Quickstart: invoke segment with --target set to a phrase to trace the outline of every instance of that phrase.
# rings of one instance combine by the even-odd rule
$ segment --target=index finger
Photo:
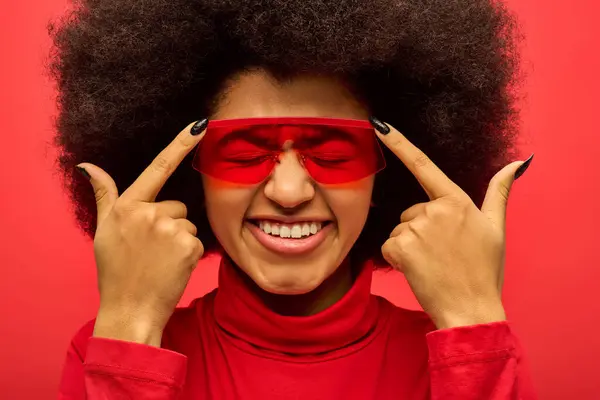
[[[158,154],[151,164],[147,167],[127,190],[120,196],[133,200],[146,201],[150,202],[154,201],[156,197],[168,179],[176,169],[185,157],[196,145],[203,138],[208,123],[208,119],[204,119],[190,124],[176,136],[172,142]]]
[[[389,124],[385,124],[379,121],[371,121],[376,129],[377,134],[383,143],[396,155],[415,177],[426,192],[431,200],[457,193],[463,194],[463,190],[444,174],[427,155],[413,144],[401,133]],[[390,131],[386,134],[382,133],[381,128],[384,132],[387,126]],[[378,127],[379,123],[383,125]]]

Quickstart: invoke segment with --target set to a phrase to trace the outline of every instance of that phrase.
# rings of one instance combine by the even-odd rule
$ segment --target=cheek
[[[324,195],[337,220],[340,236],[348,237],[348,239],[355,240],[362,230],[366,221],[370,208],[373,186],[373,178],[371,177],[342,188],[330,189],[324,190]]]
[[[211,227],[220,242],[227,241],[235,232],[239,232],[239,227],[253,197],[255,189],[236,185],[216,180],[203,176],[203,182],[206,210]]]

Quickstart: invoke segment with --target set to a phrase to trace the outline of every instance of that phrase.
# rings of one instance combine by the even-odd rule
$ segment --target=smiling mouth
[[[246,226],[256,241],[264,248],[274,253],[284,256],[304,256],[320,248],[331,237],[335,224],[331,221],[300,221],[292,223],[284,223],[280,221],[255,219],[255,220],[245,219]]]
[[[275,237],[287,239],[301,239],[310,237],[319,233],[324,228],[332,222],[330,221],[305,221],[294,223],[285,223],[269,220],[247,220],[253,225],[259,228],[265,234]]]

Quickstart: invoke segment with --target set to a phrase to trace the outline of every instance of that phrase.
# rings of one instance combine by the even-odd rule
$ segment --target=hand
[[[181,297],[193,270],[204,251],[203,245],[196,236],[197,229],[187,218],[187,208],[182,202],[176,201],[153,202],[167,180],[184,158],[202,138],[206,125],[205,123],[195,128],[203,132],[195,136],[190,134],[191,124],[182,131],[153,161],[120,197],[114,180],[102,169],[90,163],[80,164],[88,175],[94,189],[97,205],[97,226],[94,242],[100,297],[100,305],[93,336],[111,338],[160,346],[163,329]]]
[[[390,134],[377,133],[383,143],[397,156],[416,178],[427,194],[431,201],[414,205],[402,213],[400,223],[393,231],[382,247],[383,256],[390,265],[404,274],[419,303],[432,319],[438,329],[506,320],[501,300],[504,270],[505,250],[505,218],[509,193],[517,170],[524,162],[519,161],[511,163],[498,172],[490,182],[481,211],[466,193],[452,181],[420,150],[389,124]]]

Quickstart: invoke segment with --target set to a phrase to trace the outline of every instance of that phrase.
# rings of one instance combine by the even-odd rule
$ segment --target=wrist
[[[152,319],[122,310],[102,310],[101,308],[97,315],[92,336],[131,342],[148,345],[156,347],[160,347],[162,338],[163,328],[152,322]]]
[[[501,302],[496,302],[485,305],[470,307],[468,310],[460,312],[450,312],[443,314],[440,318],[436,319],[435,324],[438,329],[445,329],[483,324],[491,323],[495,322],[506,321],[506,314],[503,306]]]

